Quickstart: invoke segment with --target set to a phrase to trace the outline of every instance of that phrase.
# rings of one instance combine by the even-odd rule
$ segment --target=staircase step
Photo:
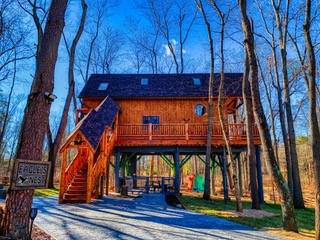
[[[82,194],[75,194],[65,193],[64,195],[64,199],[69,199],[69,200],[71,199],[84,200],[86,199],[86,195]]]
[[[78,186],[70,185],[68,189],[69,190],[75,190],[82,191],[86,191],[86,187],[88,187],[86,185],[80,186]]]
[[[87,181],[87,179],[78,179],[74,178],[71,184],[74,183],[86,183]]]
[[[63,199],[63,203],[86,203],[86,200],[71,199]]]
[[[84,186],[85,186],[88,184],[85,182],[72,182],[71,185],[74,186],[81,186],[79,187]]]
[[[68,194],[76,194],[85,195],[86,193],[86,189],[84,188],[79,190],[73,189],[69,189],[65,192]]]

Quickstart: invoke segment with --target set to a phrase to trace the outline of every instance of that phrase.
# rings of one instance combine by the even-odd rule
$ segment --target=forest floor
[[[225,204],[222,198],[218,196],[209,201],[201,199],[203,193],[192,193],[184,192],[180,199],[184,206],[188,209],[196,212],[219,217],[243,224],[258,229],[265,230],[276,236],[282,237],[288,239],[296,239],[305,240],[314,239],[314,209],[312,208],[299,209],[295,211],[297,218],[299,230],[299,234],[289,232],[282,230],[281,213],[281,208],[279,204],[276,204],[267,202],[261,205],[261,210],[251,211],[251,203],[247,198],[243,202],[244,213],[238,214],[235,210],[235,202],[232,200]]]

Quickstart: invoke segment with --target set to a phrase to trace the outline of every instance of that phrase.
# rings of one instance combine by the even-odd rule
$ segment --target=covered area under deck
[[[206,150],[204,146],[199,147],[181,146],[158,146],[122,147],[115,147],[114,172],[114,188],[115,192],[120,192],[122,186],[128,186],[123,179],[133,181],[133,188],[138,185],[134,182],[143,179],[142,187],[140,183],[139,188],[144,188],[144,193],[149,193],[150,188],[153,186],[154,182],[158,182],[160,192],[164,193],[168,190],[167,185],[172,186],[171,190],[178,194],[180,193],[181,171],[184,165],[195,155],[200,160],[204,162],[204,158]],[[162,160],[172,167],[173,171],[173,177],[160,177],[158,176],[154,179],[148,176],[138,176],[137,171],[137,162],[142,155],[156,155],[160,156]],[[219,167],[222,174],[222,183],[224,198],[225,200],[229,199],[227,169],[227,158],[225,148],[222,146],[213,146],[211,157],[211,171],[213,171],[215,167]],[[257,175],[257,179],[259,196],[261,202],[264,201],[261,157],[260,159],[260,147],[256,144]],[[233,147],[233,156],[234,160],[240,162],[240,154],[246,151],[246,147],[242,146]]]

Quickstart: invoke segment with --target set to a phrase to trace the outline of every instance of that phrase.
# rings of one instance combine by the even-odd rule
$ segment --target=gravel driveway
[[[58,240],[77,239],[82,240],[95,239],[164,239],[168,240],[175,239],[235,239],[239,240],[244,239],[261,239],[266,240],[275,238],[262,231],[258,231],[245,226],[222,219],[192,212],[185,210],[169,207],[164,201],[163,195],[159,194],[145,194],[143,197],[134,199],[122,199],[108,196],[100,200],[96,200],[91,204],[82,204],[72,205],[68,204],[60,205],[57,202],[57,198],[34,198],[34,206],[39,208],[39,213],[36,219],[36,224]]]

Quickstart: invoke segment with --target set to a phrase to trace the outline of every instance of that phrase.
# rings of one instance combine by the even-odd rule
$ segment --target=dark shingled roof
[[[97,108],[92,110],[81,122],[79,129],[89,142],[91,146],[95,149],[97,148],[100,141],[100,139],[104,131],[107,126],[111,126],[117,113],[119,109],[118,105],[108,96],[104,100]]]
[[[114,98],[120,98],[167,97],[171,98],[178,97],[208,97],[208,84],[210,75],[205,73],[206,74],[95,74],[91,75],[88,81],[82,90],[79,96],[80,98],[87,97],[104,97],[109,95]],[[225,73],[225,83],[224,96],[229,96],[242,97],[242,73]],[[215,78],[213,90],[213,96],[218,96],[218,88],[220,81],[220,74],[215,74]],[[98,90],[100,83],[108,83],[108,88],[105,90]],[[200,86],[194,85],[193,80],[194,78],[198,78],[202,81]],[[147,78],[149,83],[146,85],[141,85],[141,78]]]

